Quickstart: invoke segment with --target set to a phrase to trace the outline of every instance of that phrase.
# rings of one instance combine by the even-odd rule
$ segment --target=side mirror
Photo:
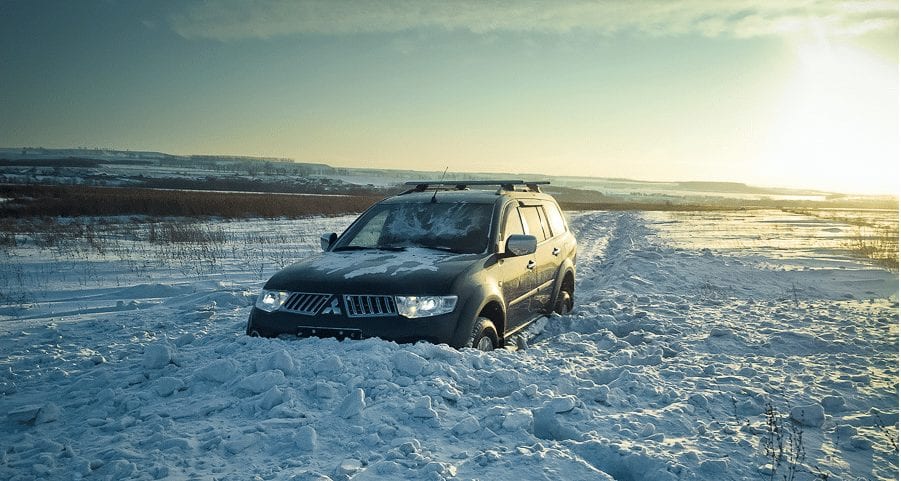
[[[320,241],[322,250],[325,251],[336,241],[338,237],[336,233],[325,233],[320,236]]]
[[[537,246],[537,241],[536,236],[515,234],[508,236],[505,247],[505,253],[509,256],[521,256],[535,253]]]

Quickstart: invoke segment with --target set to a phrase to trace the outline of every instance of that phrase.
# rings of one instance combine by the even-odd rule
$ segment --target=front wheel
[[[566,286],[560,289],[555,303],[554,310],[557,313],[561,315],[566,315],[572,311],[574,302],[573,299],[572,287]]]
[[[475,322],[468,346],[483,351],[492,351],[498,344],[498,335],[495,327],[491,320],[480,316]]]

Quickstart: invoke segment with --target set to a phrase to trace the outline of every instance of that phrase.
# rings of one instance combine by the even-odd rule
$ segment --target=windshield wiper
[[[460,254],[467,253],[462,250],[444,246],[428,245],[423,245],[419,247],[422,247],[428,249]]]
[[[389,251],[401,251],[406,250],[406,246],[396,246],[388,245],[386,246],[343,246],[333,249],[333,252],[340,251],[372,250]]]
[[[385,245],[387,246],[379,246],[376,248],[380,250],[391,251],[402,251],[407,249],[407,247],[403,246],[389,245]]]

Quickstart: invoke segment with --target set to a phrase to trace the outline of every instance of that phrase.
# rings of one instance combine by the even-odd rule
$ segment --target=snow
[[[825,421],[825,411],[822,405],[815,404],[792,407],[790,413],[790,418],[794,421],[808,427],[820,427]]]
[[[365,399],[365,392],[360,388],[356,388],[350,392],[336,409],[334,413],[337,416],[345,419],[356,418],[361,416],[366,406]]]
[[[570,215],[580,243],[575,310],[568,316],[553,316],[518,344],[522,348],[488,353],[428,344],[400,345],[375,339],[361,340],[248,338],[242,330],[256,291],[274,270],[315,252],[319,232],[340,231],[352,218],[217,223],[223,230],[240,232],[221,246],[152,246],[126,236],[102,253],[70,244],[63,250],[38,246],[25,233],[0,255],[0,479],[264,479],[329,480],[409,479],[726,480],[763,479],[897,479],[898,467],[898,277],[820,242],[803,216],[752,212],[705,214],[592,212]],[[804,452],[789,457],[794,440],[801,440]],[[215,259],[201,257],[214,248]]]
[[[164,344],[150,344],[145,349],[142,362],[143,367],[147,369],[162,369],[172,361],[173,355],[171,348]]]

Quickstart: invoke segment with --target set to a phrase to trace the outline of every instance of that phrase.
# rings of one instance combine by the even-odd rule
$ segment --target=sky
[[[220,154],[281,157],[333,166],[593,176],[665,181],[737,181],[762,186],[810,188],[850,193],[898,194],[898,2],[837,0],[532,1],[338,0],[154,1],[82,0],[78,1],[0,0],[0,147],[91,147],[160,151],[177,154]]]

